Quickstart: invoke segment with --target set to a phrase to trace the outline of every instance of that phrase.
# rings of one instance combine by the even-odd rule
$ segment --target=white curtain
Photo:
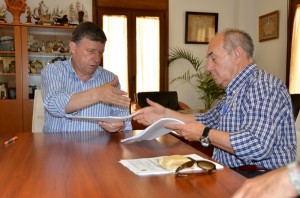
[[[159,78],[160,74],[159,55],[159,17],[136,17],[136,54],[137,58],[136,72],[137,70],[136,79],[136,92],[151,91],[159,91]],[[111,15],[103,16],[103,29],[108,39],[103,60],[103,67],[115,73],[119,78],[123,90],[128,92],[128,68],[127,61],[128,57],[127,42],[127,20],[126,16],[120,15],[113,16]]]
[[[292,94],[300,93],[300,5],[298,5],[296,11],[294,20],[292,38],[291,57],[290,71],[289,92]]]
[[[103,30],[106,35],[108,40],[106,46],[103,59],[103,67],[113,72],[118,75],[119,81],[121,85],[122,90],[128,92],[128,68],[127,61],[128,57],[127,44],[127,17],[123,15],[119,15],[113,16],[103,16]]]
[[[151,91],[159,91],[159,49],[159,17],[137,17],[136,22],[137,49],[137,79],[136,92]]]

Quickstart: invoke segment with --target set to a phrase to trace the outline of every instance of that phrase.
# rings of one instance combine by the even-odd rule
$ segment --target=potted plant
[[[184,59],[190,63],[192,67],[192,72],[189,68],[182,76],[175,77],[177,78],[172,79],[170,83],[177,81],[184,81],[188,83],[196,90],[199,95],[199,99],[203,99],[205,107],[205,111],[209,110],[224,94],[225,92],[224,88],[216,84],[212,78],[211,74],[202,66],[201,67],[202,62],[199,58],[193,55],[189,50],[180,48],[175,48],[171,50],[168,61],[169,66],[173,62],[180,59]]]

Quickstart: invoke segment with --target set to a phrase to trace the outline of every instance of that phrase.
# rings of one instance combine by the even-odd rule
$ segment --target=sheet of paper
[[[165,169],[159,165],[158,160],[165,156],[159,156],[161,157],[148,158],[144,158],[125,160],[120,160],[119,162],[126,167],[131,171],[137,175],[142,176],[153,175],[157,175],[174,173],[176,171],[171,171]],[[212,161],[203,158],[196,154],[188,154],[190,155],[185,155],[186,157],[190,157],[194,159],[195,160],[206,160],[211,162],[215,164],[216,165],[216,169],[221,169],[225,168],[222,165]],[[183,170],[183,172],[200,172],[203,170],[202,169],[196,166],[195,167],[188,169]]]
[[[154,139],[161,136],[171,132],[171,130],[164,127],[164,125],[168,123],[171,124],[185,124],[181,121],[176,119],[170,118],[162,118],[151,125],[149,126],[140,133],[134,136],[124,139],[121,140],[121,142],[126,143],[131,143],[136,141],[149,140]]]
[[[65,117],[72,119],[88,120],[91,121],[99,121],[97,122],[101,121],[110,123],[114,123],[126,120],[126,119],[130,119],[134,116],[138,114],[138,112],[134,112],[136,113],[127,116],[121,117],[110,116],[106,117],[94,117],[82,116],[78,116],[68,115]]]

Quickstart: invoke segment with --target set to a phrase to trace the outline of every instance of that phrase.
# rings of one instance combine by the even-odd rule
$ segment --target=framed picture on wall
[[[259,42],[275,39],[279,38],[279,12],[277,9],[276,11],[260,16],[259,17]]]
[[[186,12],[185,36],[185,43],[188,44],[208,44],[211,38],[215,36],[215,35],[218,30],[218,13],[193,12]]]

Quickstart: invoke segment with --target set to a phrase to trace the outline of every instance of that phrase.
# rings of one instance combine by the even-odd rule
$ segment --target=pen
[[[17,140],[18,138],[19,137],[15,136],[10,139],[4,142],[5,145],[9,144]]]
[[[227,108],[225,102],[224,104],[222,112],[223,111],[222,113],[225,114],[227,112]]]

